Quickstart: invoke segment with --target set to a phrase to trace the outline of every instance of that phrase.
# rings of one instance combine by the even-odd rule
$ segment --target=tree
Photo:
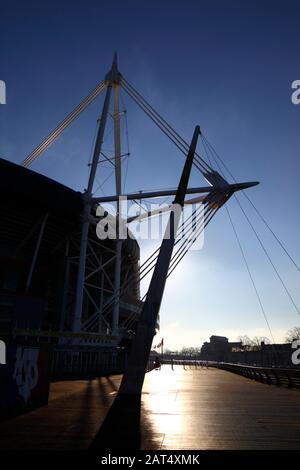
[[[181,351],[180,350],[180,354],[187,356],[196,356],[200,354],[200,348],[194,347],[183,347]]]
[[[260,346],[262,342],[266,344],[270,344],[270,342],[269,338],[262,336],[261,337],[255,336],[252,340],[252,344],[255,345]]]
[[[252,341],[249,336],[245,335],[242,335],[238,337],[238,340],[245,346],[250,346],[252,345]]]
[[[251,339],[250,337],[246,335],[243,335],[238,338],[242,343],[246,350],[260,350],[262,342],[266,344],[270,344],[270,342],[269,338],[265,337],[260,337],[256,336]]]
[[[173,351],[169,349],[165,349],[164,351],[164,355],[170,355],[174,353],[177,353],[177,351]]]
[[[300,327],[298,326],[294,326],[294,327],[288,330],[286,334],[285,341],[292,344],[293,340],[299,340],[300,338]]]

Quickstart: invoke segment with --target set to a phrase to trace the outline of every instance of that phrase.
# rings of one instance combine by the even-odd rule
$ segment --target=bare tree
[[[262,344],[260,343],[270,344],[270,342],[269,338],[262,336],[261,337],[255,336],[252,340],[252,344],[255,345],[259,346]]]
[[[200,348],[196,347],[183,347],[180,352],[180,354],[187,356],[196,356],[200,354]]]
[[[246,335],[243,335],[238,338],[242,343],[244,347],[245,350],[260,350],[261,348],[261,343],[270,344],[270,342],[269,338],[265,337],[260,337],[256,336],[252,338]]]
[[[286,342],[290,343],[294,340],[296,340],[300,339],[300,328],[299,326],[295,326],[287,331],[285,339]]]
[[[173,351],[169,349],[165,349],[164,351],[164,355],[178,354],[177,353],[177,351]]]
[[[251,341],[252,343],[252,350],[257,351],[261,350],[261,346],[263,342],[265,344],[270,344],[270,342],[269,338],[261,336],[262,337],[254,336]]]
[[[242,335],[238,337],[238,340],[245,346],[250,346],[252,345],[252,341],[249,336],[245,335]]]

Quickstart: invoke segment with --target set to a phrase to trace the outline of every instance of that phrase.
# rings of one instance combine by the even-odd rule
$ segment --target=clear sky
[[[296,260],[300,263],[299,184],[299,139],[300,107],[291,103],[291,82],[300,78],[300,33],[299,22],[300,4],[296,1],[191,1],[78,1],[54,0],[50,2],[2,0],[0,20],[1,30],[1,80],[5,80],[7,87],[7,104],[0,107],[1,132],[0,143],[0,157],[20,163],[39,141],[102,79],[109,68],[114,50],[118,50],[120,71],[186,140],[190,140],[194,127],[197,123],[239,181],[258,180],[262,184],[249,190],[249,195]],[[188,254],[168,284],[161,311],[161,332],[168,348],[200,344],[212,334],[227,335],[232,341],[241,334],[270,336],[226,214],[223,207],[206,230],[203,250]],[[183,162],[178,152],[124,95],[122,105],[127,109],[130,151],[125,191],[171,187],[177,184]],[[96,122],[102,102],[100,97],[31,168],[81,191],[86,186],[87,164],[90,157]],[[300,323],[300,319],[233,199],[228,205],[236,225],[276,340],[281,341],[287,329]],[[300,305],[299,273],[274,242],[242,196],[242,201],[295,299]],[[201,185],[205,182],[198,173],[193,172],[190,185]],[[106,167],[101,167],[97,177],[100,184],[109,173]],[[106,193],[114,192],[112,180],[108,180],[103,188]],[[124,130],[122,144],[126,150]]]

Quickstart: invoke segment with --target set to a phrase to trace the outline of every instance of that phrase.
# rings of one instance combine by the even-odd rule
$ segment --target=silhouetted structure
[[[225,361],[225,360],[229,353],[231,353],[233,349],[238,349],[242,348],[242,342],[229,342],[228,337],[212,335],[210,338],[210,342],[205,342],[201,349],[201,359],[205,360],[218,361]]]
[[[262,341],[259,345],[246,345],[241,342],[229,342],[228,337],[212,335],[210,338],[210,342],[204,342],[200,354],[200,359],[205,360],[213,361],[245,364],[270,366],[274,365],[283,366],[293,366],[291,359],[292,350],[290,343],[280,344],[266,344]]]
[[[1,295],[0,308],[2,333],[1,339],[12,335],[30,338],[33,343],[39,335],[41,340],[44,332],[52,333],[50,341],[56,343],[65,331],[71,332],[75,297],[79,253],[78,248],[83,194],[75,191],[44,176],[7,161],[0,159],[1,183],[1,197],[0,218],[2,227],[0,241],[0,291]],[[112,305],[106,313],[106,323],[103,319],[93,322],[94,305],[103,306],[113,294],[114,262],[115,240],[100,241],[96,236],[95,227],[91,225],[88,240],[90,264],[87,265],[87,276],[89,280],[89,288],[85,293],[82,316],[83,329],[91,334],[99,345],[106,346],[119,344],[112,338]],[[120,325],[137,312],[140,306],[138,265],[139,261],[139,247],[135,239],[129,238],[122,245],[123,266],[121,274],[122,280],[129,276],[136,278],[120,302]],[[134,330],[136,322],[131,322],[130,328]]]

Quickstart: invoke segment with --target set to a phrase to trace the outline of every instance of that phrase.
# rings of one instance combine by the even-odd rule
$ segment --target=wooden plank
[[[182,366],[175,366],[174,371],[167,365],[160,371],[153,371],[147,375],[143,389],[142,402],[142,448],[149,449],[300,449],[300,391],[256,382],[229,372],[213,369],[184,370]]]

